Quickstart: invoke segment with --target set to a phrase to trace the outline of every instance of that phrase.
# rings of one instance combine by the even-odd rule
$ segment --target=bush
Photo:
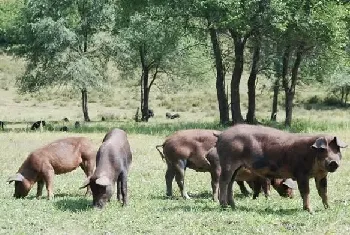
[[[330,106],[340,106],[342,105],[341,100],[333,96],[329,96],[331,97],[326,97],[323,102],[325,105]]]

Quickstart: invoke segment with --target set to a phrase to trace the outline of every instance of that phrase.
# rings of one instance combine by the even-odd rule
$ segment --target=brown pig
[[[116,182],[117,184],[117,199],[120,200],[122,194],[123,206],[126,206],[128,202],[127,189],[127,180],[129,168],[132,161],[132,155],[126,132],[119,129],[114,129],[105,135],[103,142],[97,153],[96,162],[96,169],[93,175],[86,180],[82,187],[83,188],[90,185],[93,196],[93,206],[100,209],[104,207],[107,202],[111,199]]]
[[[167,192],[168,197],[172,195],[172,182],[174,177],[180,189],[182,197],[189,198],[184,186],[184,174],[187,167],[200,172],[211,172],[211,181],[213,193],[213,200],[217,200],[219,180],[221,169],[219,162],[219,158],[214,147],[217,140],[217,136],[222,132],[214,130],[209,130],[194,129],[190,130],[181,130],[169,136],[162,145],[155,146],[161,155],[166,160],[167,166],[167,170],[165,176]],[[248,194],[247,190],[244,186],[243,181],[251,181],[254,189],[254,198],[257,198],[262,186],[266,196],[268,193],[269,185],[267,180],[253,174],[245,169],[242,169],[238,181],[242,193]],[[163,146],[163,152],[158,148]],[[290,195],[284,189],[284,193]],[[280,181],[281,186],[284,181]]]
[[[32,187],[36,182],[38,183],[36,196],[37,198],[41,197],[44,184],[45,183],[49,200],[54,197],[53,186],[54,175],[70,172],[80,166],[84,171],[87,177],[91,176],[95,167],[95,161],[96,151],[94,146],[90,140],[84,137],[68,137],[70,138],[59,139],[32,152],[29,155],[18,170],[17,174],[11,177],[6,181],[10,183],[15,181],[15,190],[14,197],[19,198],[26,197]]]
[[[296,179],[301,196],[303,200],[303,208],[311,212],[309,200],[309,178],[315,178],[316,187],[321,198],[325,208],[329,208],[327,196],[327,176],[328,172],[334,172],[339,166],[341,158],[340,148],[345,148],[347,145],[341,141],[338,137],[321,134],[322,135],[303,135],[290,133],[267,127],[242,124],[238,124],[222,132],[219,136],[216,146],[220,161],[221,168],[220,183],[220,204],[226,207],[228,203],[234,208],[232,185],[236,177],[238,169],[243,166],[249,169],[253,172],[261,176],[276,178],[291,178]]]

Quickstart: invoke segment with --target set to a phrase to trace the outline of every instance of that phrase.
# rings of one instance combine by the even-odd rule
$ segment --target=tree
[[[175,58],[180,58],[179,41],[182,36],[181,25],[174,17],[163,17],[167,15],[165,9],[161,6],[149,4],[143,5],[141,12],[136,11],[130,3],[126,4],[133,9],[127,8],[124,12],[123,20],[124,24],[116,25],[120,27],[116,29],[118,50],[116,57],[120,68],[125,71],[135,71],[136,68],[141,68],[140,82],[141,106],[142,121],[148,121],[149,117],[148,113],[149,107],[149,97],[151,89],[160,73],[170,72],[172,66],[175,62]]]
[[[21,24],[20,46],[15,50],[18,55],[25,57],[28,61],[24,75],[18,79],[17,84],[21,92],[32,92],[37,91],[45,87],[50,87],[60,85],[72,87],[81,91],[82,107],[85,121],[90,121],[87,104],[88,102],[87,93],[90,88],[102,87],[105,76],[104,71],[109,56],[107,52],[110,39],[109,31],[112,23],[113,15],[112,9],[108,1],[86,0],[72,1],[74,0],[60,1],[52,1],[46,0],[42,1],[32,0],[28,0],[22,11]]]

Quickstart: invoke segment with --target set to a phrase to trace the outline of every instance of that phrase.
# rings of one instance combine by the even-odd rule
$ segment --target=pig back
[[[60,174],[69,172],[75,169],[80,165],[82,161],[81,154],[81,150],[80,146],[81,138],[77,137],[69,137],[71,138],[60,139],[56,141],[34,151],[30,154],[26,162],[27,166],[29,165],[38,172],[43,172],[52,169],[54,170],[55,174]]]

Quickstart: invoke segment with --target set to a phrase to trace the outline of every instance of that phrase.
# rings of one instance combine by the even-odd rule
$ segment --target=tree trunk
[[[142,68],[141,83],[141,121],[148,122],[149,117],[148,113],[149,89],[148,85],[149,75],[149,68],[147,65],[145,57],[145,50],[143,46],[141,46],[140,49],[140,56]]]
[[[277,120],[278,104],[278,99],[280,83],[280,77],[276,77],[273,87],[273,96],[272,109],[271,116],[270,120],[272,121],[276,121]]]
[[[299,46],[296,53],[296,58],[292,69],[291,80],[291,85],[285,89],[286,100],[285,104],[286,104],[285,110],[286,108],[286,113],[285,126],[286,126],[290,127],[292,122],[292,118],[293,102],[295,94],[295,89],[298,77],[298,71],[301,63],[303,46]]]
[[[231,29],[230,32],[234,41],[235,60],[234,64],[235,63],[231,81],[231,110],[232,120],[233,124],[241,123],[243,122],[243,118],[241,113],[240,102],[240,82],[243,71],[244,59],[244,48],[246,40],[246,38],[241,39],[241,38],[236,35]]]
[[[248,81],[248,111],[246,116],[246,120],[249,124],[253,124],[256,123],[256,119],[255,114],[256,104],[255,100],[256,96],[256,82],[258,71],[258,64],[260,57],[260,42],[257,42],[254,49],[253,57],[252,66],[250,74]]]
[[[89,122],[91,121],[88,114],[87,97],[87,90],[84,88],[85,89],[81,89],[82,99],[82,109],[84,117],[84,121]]]
[[[220,124],[227,124],[229,121],[229,114],[228,103],[225,90],[225,75],[223,63],[222,58],[222,54],[216,30],[210,26],[209,31],[210,35],[215,59],[215,64],[217,76],[216,77],[216,86],[218,103],[219,107],[220,119]]]

